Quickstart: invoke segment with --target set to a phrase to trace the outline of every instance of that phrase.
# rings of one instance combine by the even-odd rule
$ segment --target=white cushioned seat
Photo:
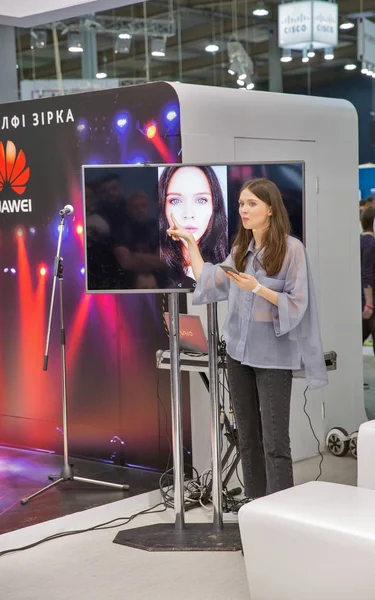
[[[375,600],[375,491],[337,484],[320,482],[311,482],[250,502],[239,510],[239,522],[251,600]]]
[[[358,487],[363,487],[369,489],[375,490],[375,421],[373,420],[363,423],[359,428],[357,442],[357,483]]]

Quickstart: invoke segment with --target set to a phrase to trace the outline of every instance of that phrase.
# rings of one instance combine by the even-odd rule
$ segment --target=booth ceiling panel
[[[7,25],[12,25],[20,27],[31,27],[47,23],[56,20],[71,18],[80,16],[85,14],[122,7],[128,5],[135,4],[141,0],[17,0],[13,3],[8,0],[0,0],[0,24]]]

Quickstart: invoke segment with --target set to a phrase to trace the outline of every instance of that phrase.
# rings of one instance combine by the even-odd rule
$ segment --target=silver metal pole
[[[172,432],[173,454],[174,482],[175,529],[181,530],[185,528],[184,500],[184,476],[183,443],[182,411],[181,390],[180,361],[179,338],[179,293],[170,293],[169,298],[170,330],[170,350],[171,372],[171,395],[172,417]]]
[[[60,221],[58,241],[57,248],[56,256],[54,262],[54,273],[52,289],[48,320],[46,341],[45,348],[43,370],[47,372],[48,366],[48,360],[51,331],[53,312],[57,278],[60,261],[60,256],[62,240],[62,237],[65,225],[65,216],[63,215]]]
[[[60,314],[61,358],[62,380],[62,391],[63,423],[63,433],[64,455],[64,466],[69,467],[68,446],[68,427],[67,404],[67,388],[66,365],[66,345],[65,334],[64,319],[63,296],[63,280],[61,276],[59,279]]]
[[[221,444],[220,421],[219,387],[218,370],[218,344],[217,321],[217,303],[207,305],[208,331],[209,363],[209,379],[210,391],[211,413],[211,440],[212,462],[212,495],[214,512],[213,515],[213,525],[214,529],[219,530],[223,528],[222,488],[221,467]]]

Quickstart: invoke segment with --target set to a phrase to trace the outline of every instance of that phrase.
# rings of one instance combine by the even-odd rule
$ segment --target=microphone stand
[[[62,390],[63,443],[63,458],[64,462],[63,467],[59,476],[51,475],[48,478],[54,482],[46,486],[35,493],[21,500],[21,504],[25,504],[36,497],[56,486],[67,481],[76,481],[103,486],[124,491],[129,490],[129,485],[125,484],[118,484],[85,478],[74,475],[74,465],[69,462],[68,437],[67,393],[66,358],[66,340],[64,324],[63,289],[63,259],[60,254],[61,252],[62,236],[65,224],[65,216],[73,213],[73,208],[69,205],[59,212],[61,216],[56,256],[54,263],[54,272],[46,341],[43,370],[47,371],[48,367],[49,349],[51,330],[53,311],[57,279],[59,282],[60,316],[60,336],[61,358]]]

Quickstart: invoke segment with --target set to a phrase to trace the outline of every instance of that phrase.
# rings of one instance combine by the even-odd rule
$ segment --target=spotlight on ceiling
[[[255,16],[262,17],[266,16],[269,14],[269,10],[266,7],[263,1],[260,2],[259,1],[257,5],[254,9],[252,14]]]
[[[79,33],[72,32],[68,33],[68,48],[70,52],[75,53],[81,53],[83,52],[83,48],[82,41],[80,33]]]
[[[353,63],[349,63],[344,66],[345,71],[346,70],[349,71],[353,71],[357,69],[357,65]]]
[[[46,47],[47,43],[47,31],[45,30],[36,30],[32,29],[30,35],[30,48],[32,49],[39,48],[37,49],[42,49]]]
[[[311,59],[315,57],[315,50],[314,52],[313,48],[309,48],[311,49],[307,52],[307,56],[310,60]]]
[[[118,38],[116,40],[115,49],[115,53],[126,54],[130,52],[132,37],[130,34],[124,34],[126,33],[122,34],[119,34]]]
[[[160,37],[162,38],[158,38],[154,37],[151,41],[151,52],[152,56],[157,57],[165,57],[166,51],[166,38]]]
[[[324,52],[324,56],[325,60],[333,60],[334,58],[334,54],[333,47],[327,47]]]
[[[238,59],[236,58],[231,58],[230,61],[230,65],[228,69],[228,73],[231,75],[235,75],[237,73],[241,70],[241,65]]]
[[[339,28],[342,30],[349,30],[354,28],[355,27],[355,23],[347,19],[344,19],[342,23],[340,24]]]
[[[281,62],[286,63],[290,62],[293,60],[292,55],[292,53],[290,49],[283,49],[283,51],[280,60]]]
[[[308,63],[309,61],[310,60],[308,55],[307,50],[303,50],[302,55],[302,62],[304,63]]]
[[[205,50],[206,52],[211,53],[215,53],[219,50],[219,46],[216,44],[213,43],[211,44],[206,45]]]
[[[237,75],[237,83],[241,88],[245,88],[245,81],[251,82],[254,72],[254,65],[252,60],[245,49],[239,41],[230,41],[228,44],[228,50],[229,66],[228,71],[230,75]]]

